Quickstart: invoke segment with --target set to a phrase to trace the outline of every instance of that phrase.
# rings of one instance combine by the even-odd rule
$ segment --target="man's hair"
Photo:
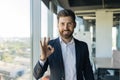
[[[70,16],[73,20],[75,23],[75,14],[72,10],[68,9],[66,9],[59,11],[59,13],[57,14],[57,18],[59,22],[59,18],[62,17]]]

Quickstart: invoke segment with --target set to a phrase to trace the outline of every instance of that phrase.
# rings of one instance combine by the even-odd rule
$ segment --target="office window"
[[[47,33],[48,20],[48,9],[45,4],[41,1],[41,37],[44,38],[42,37],[47,37],[48,31]]]
[[[58,24],[57,19],[57,18],[56,14],[53,14],[53,38],[54,38],[58,37],[59,33],[58,34],[58,29],[57,22]]]
[[[117,50],[116,46],[116,42],[117,36],[116,37],[117,33],[117,28],[116,27],[112,27],[112,50]]]
[[[120,51],[120,33],[119,35],[120,31],[120,13],[113,14],[114,18],[113,16],[113,21],[112,34],[112,48],[113,50],[117,50]]]
[[[0,80],[29,80],[31,79],[30,72],[31,74],[31,69],[30,67],[31,63],[30,59],[31,53],[30,36],[30,0],[0,0]]]

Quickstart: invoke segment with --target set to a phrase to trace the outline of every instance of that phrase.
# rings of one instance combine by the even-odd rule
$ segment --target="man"
[[[37,79],[41,78],[47,69],[48,65],[50,66],[50,80],[94,80],[93,72],[92,69],[89,58],[89,54],[87,44],[85,42],[79,41],[73,37],[74,28],[76,27],[75,16],[74,12],[68,9],[65,9],[60,11],[57,16],[58,22],[58,26],[59,34],[60,34],[59,38],[52,40],[48,41],[45,37],[43,42],[40,41],[41,49],[40,59],[34,68],[34,77]]]

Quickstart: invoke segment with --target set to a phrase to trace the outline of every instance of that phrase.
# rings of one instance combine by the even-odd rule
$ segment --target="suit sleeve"
[[[34,68],[33,73],[34,76],[37,80],[42,77],[47,69],[48,65],[48,59],[43,66],[41,65],[39,61],[37,62]]]
[[[94,80],[94,77],[92,68],[89,57],[89,53],[87,44],[85,44],[85,51],[84,55],[85,53],[84,60],[84,68],[83,75],[84,73],[85,80]]]

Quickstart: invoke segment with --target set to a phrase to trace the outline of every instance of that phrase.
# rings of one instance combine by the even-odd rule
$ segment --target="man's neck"
[[[74,37],[67,38],[67,39],[62,37],[61,38],[65,43],[69,43],[72,39]]]

